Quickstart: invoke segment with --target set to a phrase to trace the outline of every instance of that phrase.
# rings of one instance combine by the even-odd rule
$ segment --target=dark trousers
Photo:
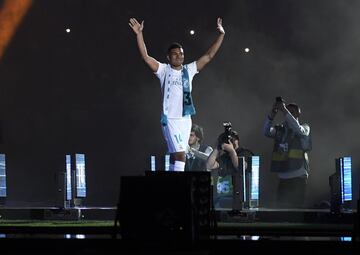
[[[279,179],[279,181],[277,193],[277,207],[280,208],[304,208],[305,194],[307,180],[308,179],[300,177],[296,177],[298,178],[284,179]]]

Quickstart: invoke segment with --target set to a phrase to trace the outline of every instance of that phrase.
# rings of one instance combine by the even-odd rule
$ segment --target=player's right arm
[[[137,43],[141,56],[145,62],[150,68],[153,72],[157,71],[159,66],[159,62],[154,58],[148,55],[146,47],[143,36],[144,21],[143,20],[140,24],[135,18],[131,18],[129,21],[129,25],[132,29],[136,35],[137,41]]]

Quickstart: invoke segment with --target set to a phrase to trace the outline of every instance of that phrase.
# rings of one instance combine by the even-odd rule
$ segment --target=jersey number
[[[182,140],[180,134],[178,135],[174,135],[177,142],[178,143],[182,142]]]
[[[184,92],[184,104],[187,105],[191,105],[192,103],[191,99],[190,92]]]

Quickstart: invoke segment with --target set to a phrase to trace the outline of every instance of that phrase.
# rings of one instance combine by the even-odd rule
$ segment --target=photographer
[[[300,107],[296,103],[285,104],[285,102],[281,97],[277,97],[271,111],[265,120],[264,129],[264,135],[274,139],[274,144],[271,165],[271,171],[277,173],[279,180],[277,192],[277,206],[283,208],[301,208],[304,206],[305,192],[309,171],[308,153],[312,148],[310,132],[310,127],[307,123],[302,124],[298,121],[301,113]],[[273,125],[273,121],[278,111],[283,112],[284,120],[281,124]]]
[[[202,127],[196,124],[192,124],[191,132],[190,135],[188,143],[189,146],[186,154],[186,158],[185,171],[206,171],[206,161],[208,157],[213,150],[212,147],[207,145],[203,143],[204,135],[204,131]]]
[[[233,188],[232,207],[233,211],[239,211],[242,209],[243,199],[243,169],[246,169],[247,165],[245,157],[248,157],[254,155],[251,151],[244,148],[240,147],[240,140],[237,132],[231,129],[231,123],[224,123],[225,132],[221,134],[218,138],[216,147],[213,151],[208,158],[207,163],[207,169],[211,170],[213,179],[214,193],[214,197],[216,197],[217,192],[217,182],[218,176],[222,177],[227,175],[231,175],[232,182]]]

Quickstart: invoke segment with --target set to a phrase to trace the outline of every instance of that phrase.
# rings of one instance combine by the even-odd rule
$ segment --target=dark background
[[[289,102],[296,101],[304,111],[301,119],[312,127],[313,150],[310,154],[311,169],[307,202],[307,206],[312,207],[329,198],[328,178],[334,171],[334,158],[349,155],[353,156],[355,183],[354,191],[358,194],[360,109],[359,100],[360,2],[353,0],[336,1],[318,0],[293,1],[289,0],[193,1],[129,1],[107,0],[34,0],[0,62],[0,108],[1,138],[0,151],[7,154],[7,167],[8,205],[54,205],[56,196],[55,174],[64,168],[64,154],[81,152],[86,154],[88,196],[84,205],[95,206],[113,206],[117,202],[121,175],[142,175],[150,166],[149,155],[156,155],[161,162],[166,149],[159,123],[161,99],[159,82],[142,60],[137,49],[135,36],[128,24],[130,16],[145,21],[144,35],[149,54],[162,62],[166,62],[166,47],[175,40],[184,46],[186,62],[195,60],[205,53],[217,35],[215,18],[222,17],[226,35],[222,46],[214,60],[193,80],[193,97],[197,111],[192,121],[205,128],[205,141],[212,146],[219,133],[223,132],[222,121],[231,121],[234,129],[239,132],[242,145],[261,155],[261,206],[273,206],[277,177],[268,170],[273,141],[262,135],[263,122],[276,97],[280,95]],[[196,30],[194,37],[189,34],[190,28]],[[246,47],[251,48],[249,53],[243,52]],[[64,31],[70,27],[70,34]]]

